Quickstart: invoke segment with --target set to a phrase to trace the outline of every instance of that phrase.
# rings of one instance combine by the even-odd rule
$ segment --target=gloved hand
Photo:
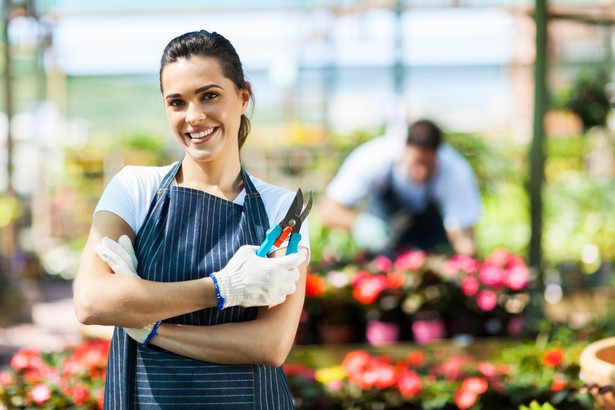
[[[303,248],[296,253],[275,258],[260,257],[256,255],[257,246],[245,245],[240,247],[224,268],[217,272],[212,273],[211,276],[217,286],[217,293],[219,297],[218,309],[234,306],[264,306],[280,304],[286,299],[287,295],[294,293],[296,289],[296,283],[300,276],[298,267],[306,258],[306,252]]]
[[[95,246],[95,250],[98,256],[111,267],[112,270],[117,274],[140,279],[140,277],[137,273],[138,262],[130,239],[125,235],[121,235],[117,242],[105,237]],[[150,334],[157,329],[159,322],[137,328],[124,328],[128,335],[133,339],[139,343],[144,344]]]
[[[351,228],[351,232],[354,240],[357,245],[373,253],[378,253],[386,249],[390,246],[392,235],[391,230],[386,221],[370,213],[361,213],[355,220]]]
[[[115,273],[130,277],[139,278],[137,271],[138,262],[131,242],[127,235],[121,235],[117,242],[107,237],[103,237],[100,243],[95,246],[95,250],[97,254],[102,260],[108,264]]]

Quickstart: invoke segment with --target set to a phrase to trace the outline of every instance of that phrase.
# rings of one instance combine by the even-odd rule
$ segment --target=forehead
[[[437,151],[433,149],[429,148],[420,147],[415,145],[410,144],[406,144],[406,150],[405,148],[406,155],[413,159],[422,160],[426,160],[435,159]]]
[[[161,73],[161,83],[163,91],[166,93],[180,91],[177,89],[186,88],[190,89],[195,85],[200,88],[204,83],[215,83],[219,85],[227,85],[231,81],[225,77],[218,59],[214,57],[192,57],[188,58],[180,58],[175,62],[165,65]]]

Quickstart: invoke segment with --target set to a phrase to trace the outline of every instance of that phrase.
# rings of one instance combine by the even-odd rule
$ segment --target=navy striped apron
[[[293,409],[292,399],[283,367],[274,368],[262,365],[220,365],[187,358],[153,346],[143,347],[130,338],[123,329],[118,327],[114,331],[108,364],[105,394],[105,409]],[[247,174],[242,170],[246,196],[242,206],[198,190],[171,185],[181,163],[179,161],[163,180],[142,227],[137,235],[135,252],[139,261],[138,274],[145,279],[163,282],[192,280],[204,277],[224,267],[240,246],[247,244],[257,245],[263,241],[268,227],[268,218],[261,198]],[[211,325],[252,320],[256,318],[257,308],[230,307],[218,312],[214,307],[169,319],[164,322],[191,325]]]

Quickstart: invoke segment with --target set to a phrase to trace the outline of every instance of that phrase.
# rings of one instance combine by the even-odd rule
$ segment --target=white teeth
[[[191,133],[189,134],[192,139],[200,139],[205,137],[211,134],[214,130],[213,128],[211,129],[197,133]]]

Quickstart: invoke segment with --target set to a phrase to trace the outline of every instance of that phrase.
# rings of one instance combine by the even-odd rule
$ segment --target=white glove
[[[300,276],[298,267],[306,258],[306,250],[300,249],[298,253],[275,258],[260,257],[255,254],[259,246],[244,245],[239,249],[222,270],[212,273],[211,276],[217,286],[217,295],[222,298],[217,308],[224,308],[232,306],[264,306],[280,304],[286,299],[287,295],[294,293],[296,289],[296,283]]]
[[[361,213],[355,220],[351,228],[351,232],[354,240],[358,246],[374,253],[378,253],[388,248],[390,244],[392,235],[391,230],[386,221],[370,213]]]
[[[107,237],[103,238],[100,243],[95,246],[95,251],[102,260],[108,264],[115,273],[129,277],[140,278],[136,271],[138,262],[131,242],[127,235],[121,235],[117,242]],[[137,342],[143,344],[154,330],[157,330],[158,325],[155,323],[138,328],[124,328],[128,335]]]
[[[121,235],[117,242],[107,237],[103,237],[100,243],[95,246],[95,250],[98,255],[115,273],[130,277],[140,278],[136,271],[137,271],[138,262],[130,239],[125,235]]]

